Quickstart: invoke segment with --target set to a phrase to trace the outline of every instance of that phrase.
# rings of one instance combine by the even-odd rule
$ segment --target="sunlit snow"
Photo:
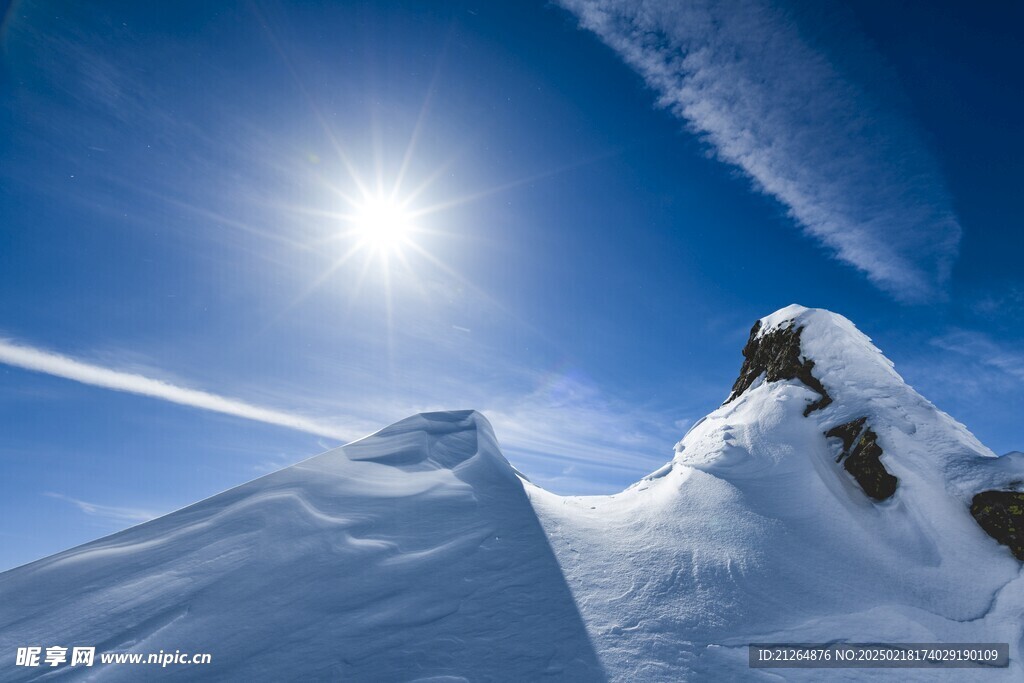
[[[980,529],[968,510],[972,495],[983,489],[1012,487],[1024,477],[1024,455],[996,457],[959,424],[908,387],[881,353],[847,319],[828,312],[791,306],[763,319],[761,331],[802,325],[802,349],[834,403],[803,416],[815,393],[797,381],[759,382],[693,426],[676,447],[671,462],[618,495],[561,498],[526,481],[504,458],[486,418],[473,411],[419,414],[365,438],[126,531],[0,574],[0,654],[28,644],[96,645],[99,650],[145,652],[184,650],[214,654],[205,676],[258,680],[581,680],[586,681],[777,680],[777,672],[748,669],[746,646],[752,642],[1009,642],[1011,667],[983,673],[986,681],[1021,680],[1024,592],[1020,561]],[[883,465],[900,481],[895,496],[876,503],[836,461],[839,445],[823,436],[830,427],[865,416],[884,448]],[[873,672],[891,680],[964,680],[965,670],[905,669]],[[105,666],[88,671],[92,680],[138,680],[133,667]],[[863,669],[830,669],[827,680],[863,679]],[[822,680],[821,670],[789,670],[788,680]],[[146,669],[146,678],[184,674],[171,667]],[[41,676],[45,670],[6,670],[3,676]]]

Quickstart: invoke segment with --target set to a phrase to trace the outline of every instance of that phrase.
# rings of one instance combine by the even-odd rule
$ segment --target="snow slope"
[[[981,529],[968,510],[974,493],[1019,488],[1024,477],[1024,455],[996,457],[964,428],[910,389],[876,348],[847,319],[829,312],[791,306],[761,320],[751,339],[767,351],[747,363],[730,401],[695,425],[677,445],[671,462],[625,491],[611,496],[559,497],[522,480],[501,455],[487,421],[474,411],[417,415],[366,438],[140,526],[0,575],[0,656],[12,660],[16,646],[94,644],[101,651],[185,651],[215,654],[203,677],[260,680],[604,681],[805,680],[1024,680],[1024,581],[1019,560]],[[748,642],[828,642],[1009,642],[1011,667],[999,670],[753,670],[746,667]],[[891,496],[868,496],[861,479],[839,462],[844,445],[824,433],[848,423],[865,425],[882,451],[879,462],[898,483]],[[107,665],[87,671],[96,680],[139,680],[139,667]],[[16,669],[0,660],[0,680],[30,680],[45,670]],[[145,669],[145,676],[193,679],[197,668]],[[778,339],[799,340],[793,358],[772,346]],[[778,364],[760,371],[763,358]]]
[[[804,417],[805,407],[820,397],[799,381],[760,382],[695,425],[677,446],[672,462],[619,495],[562,498],[528,485],[527,489],[555,549],[608,674],[615,680],[777,679],[780,673],[790,680],[862,680],[867,676],[897,680],[1023,680],[1024,588],[1020,562],[979,528],[968,509],[973,493],[989,488],[1004,488],[1024,477],[1022,458],[996,458],[965,429],[907,386],[880,352],[845,317],[792,305],[762,320],[761,335],[784,326],[803,327],[801,350],[815,361],[813,371],[834,402]],[[934,670],[748,670],[746,645],[751,642],[838,642],[1009,642],[1012,667],[1002,671]],[[895,496],[881,503],[871,500],[835,459],[840,444],[823,436],[831,427],[865,416],[885,451],[881,461],[900,482]]]
[[[0,681],[89,674],[90,680],[135,681],[173,676],[185,680],[243,680],[462,681],[558,679],[569,670],[587,680],[604,680],[595,654],[555,558],[516,475],[499,451],[488,423],[476,412],[416,415],[367,438],[238,487],[161,518],[0,575]],[[14,668],[15,648],[28,645],[96,645],[98,652],[210,652],[211,666],[119,666]]]

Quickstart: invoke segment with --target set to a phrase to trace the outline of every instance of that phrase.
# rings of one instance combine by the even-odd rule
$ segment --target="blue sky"
[[[510,460],[537,483],[561,493],[612,492],[665,462],[687,426],[723,401],[740,366],[740,351],[753,320],[792,302],[842,312],[875,340],[909,382],[999,453],[1024,448],[1020,420],[1024,380],[1024,241],[1019,197],[1024,141],[1019,129],[1022,10],[1007,3],[974,10],[963,3],[692,3],[591,0],[493,2],[103,3],[25,1],[8,6],[3,23],[0,128],[0,568],[11,567],[172,510],[422,410],[476,408],[488,415]],[[360,206],[379,189],[411,215],[407,243],[393,249],[361,243]]]

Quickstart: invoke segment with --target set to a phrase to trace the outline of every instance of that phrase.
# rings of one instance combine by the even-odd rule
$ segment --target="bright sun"
[[[370,198],[358,207],[353,220],[354,231],[362,245],[382,253],[394,252],[407,243],[413,228],[412,215],[399,203],[383,198]]]

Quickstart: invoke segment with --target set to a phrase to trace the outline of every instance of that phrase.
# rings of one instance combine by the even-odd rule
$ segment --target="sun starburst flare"
[[[411,236],[415,229],[413,215],[401,203],[377,195],[366,200],[358,206],[352,219],[352,229],[360,247],[368,248],[380,254],[394,253],[409,243]]]

